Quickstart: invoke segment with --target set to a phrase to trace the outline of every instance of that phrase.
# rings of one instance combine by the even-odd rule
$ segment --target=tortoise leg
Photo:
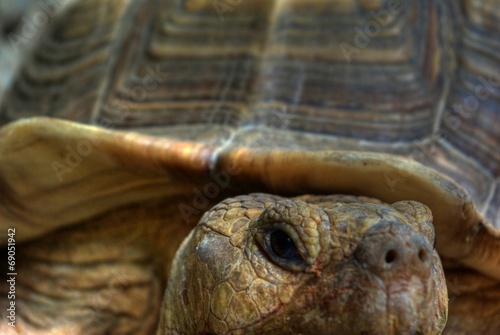
[[[4,316],[0,322],[0,334],[51,334],[55,335],[130,334],[153,334],[157,326],[159,311],[170,261],[183,238],[192,227],[175,220],[181,215],[175,202],[159,202],[155,204],[137,205],[119,209],[79,225],[63,229],[35,241],[17,246],[15,294],[16,317],[15,328],[8,325],[9,320]],[[10,302],[6,297],[10,288],[6,280],[0,282],[0,307],[4,314]]]
[[[500,281],[488,277],[472,270],[459,268],[445,270],[447,281],[449,300],[449,312],[448,321],[443,334],[446,335],[497,335],[500,329]]]

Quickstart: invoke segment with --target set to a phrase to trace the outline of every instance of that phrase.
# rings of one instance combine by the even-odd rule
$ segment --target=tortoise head
[[[161,326],[166,333],[207,334],[333,334],[440,334],[445,325],[447,313],[447,295],[443,271],[438,255],[433,249],[435,237],[430,210],[420,203],[409,201],[387,205],[373,199],[349,196],[306,196],[290,199],[261,194],[226,199],[204,215],[198,226],[186,240],[176,256],[171,277],[165,295]]]

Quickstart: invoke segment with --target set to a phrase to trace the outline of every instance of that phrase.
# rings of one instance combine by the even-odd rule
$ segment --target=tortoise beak
[[[361,271],[373,285],[385,293],[385,307],[387,315],[388,333],[397,333],[403,330],[410,332],[418,327],[418,320],[422,310],[432,301],[432,249],[423,235],[417,232],[411,226],[397,222],[389,222],[382,220],[367,231],[354,253],[354,257]]]
[[[295,323],[300,325],[297,329],[303,334],[350,334],[440,334],[446,321],[447,309],[447,302],[444,275],[439,258],[425,237],[408,224],[397,222],[382,221],[368,229],[353,253],[342,261],[326,266],[321,273],[296,294],[297,300],[304,300],[296,303],[304,316]],[[293,313],[299,313],[298,309]]]
[[[440,262],[438,257],[434,253],[429,241],[412,227],[404,223],[382,220],[367,231],[354,253],[354,259],[358,263],[358,267],[368,281],[367,285],[375,288],[379,288],[385,301],[385,326],[384,334],[431,334],[435,333],[438,312],[435,277],[435,262]],[[384,304],[383,299],[380,304]]]

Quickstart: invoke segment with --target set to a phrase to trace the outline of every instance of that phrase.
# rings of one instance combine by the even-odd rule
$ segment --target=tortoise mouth
[[[430,306],[433,306],[432,295],[425,292],[430,283],[424,284],[418,278],[412,277],[411,279],[389,284],[386,289],[387,304],[386,309],[387,315],[386,319],[387,323],[387,330],[386,334],[432,334],[436,327],[434,316],[435,314]]]
[[[350,261],[345,267],[337,268],[333,271],[323,272],[319,281],[312,281],[308,286],[296,291],[294,305],[290,306],[292,315],[290,320],[294,325],[293,333],[310,334],[356,334],[360,335],[383,334],[441,334],[446,318],[446,310],[438,303],[440,287],[434,276],[421,276],[404,273],[400,276],[383,279],[365,269],[359,268]]]
[[[371,314],[367,318],[372,321],[371,324],[366,324],[364,329],[360,329],[358,334],[412,334],[416,335],[421,334],[433,334],[440,333],[442,329],[438,315],[440,315],[436,301],[437,297],[436,290],[436,286],[432,276],[421,276],[404,272],[383,279],[376,274],[364,272],[370,284],[365,284],[367,289],[367,294],[364,299],[364,315]],[[360,318],[355,313],[352,322],[356,322],[355,318]],[[376,290],[380,290],[378,294],[371,293]]]

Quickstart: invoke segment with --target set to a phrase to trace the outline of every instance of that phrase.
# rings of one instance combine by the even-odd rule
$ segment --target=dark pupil
[[[271,233],[270,240],[272,250],[277,256],[282,258],[289,259],[297,257],[297,251],[295,246],[291,238],[287,234],[282,231],[277,230]]]

